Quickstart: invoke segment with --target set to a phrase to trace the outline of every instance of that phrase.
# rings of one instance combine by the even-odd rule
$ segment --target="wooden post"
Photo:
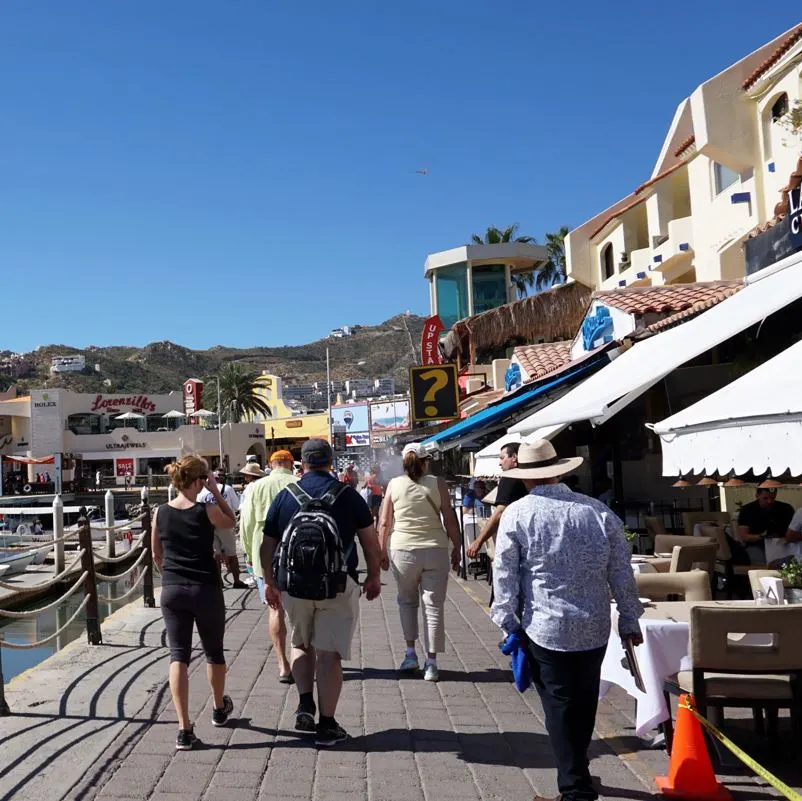
[[[99,620],[97,587],[96,583],[90,523],[86,517],[81,517],[78,522],[79,528],[79,545],[84,551],[82,559],[82,570],[87,573],[84,583],[84,589],[89,598],[85,610],[88,641],[90,645],[102,645],[102,639]]]
[[[142,505],[143,514],[142,529],[144,533],[142,544],[145,555],[143,562],[143,569],[147,570],[143,580],[143,600],[146,607],[155,608],[154,585],[154,579],[153,575],[154,571],[151,542],[152,524],[152,516],[150,506],[146,498]]]
[[[4,695],[4,680],[2,668],[2,637],[0,637],[0,717],[9,716],[11,713],[10,709]]]

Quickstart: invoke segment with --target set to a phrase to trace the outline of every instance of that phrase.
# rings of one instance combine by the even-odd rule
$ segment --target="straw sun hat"
[[[543,479],[554,478],[572,472],[584,462],[582,457],[559,458],[553,446],[548,440],[538,440],[531,443],[524,443],[519,447],[517,467],[503,472],[503,477],[522,479]]]

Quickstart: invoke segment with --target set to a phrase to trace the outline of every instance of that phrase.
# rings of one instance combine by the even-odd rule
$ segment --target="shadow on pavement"
[[[471,683],[484,684],[491,683],[512,684],[512,671],[493,668],[489,670],[468,672],[440,669],[440,681],[452,683]],[[378,680],[409,681],[422,681],[422,672],[400,674],[395,668],[382,669],[378,668],[355,668],[343,667],[343,675],[344,681]]]

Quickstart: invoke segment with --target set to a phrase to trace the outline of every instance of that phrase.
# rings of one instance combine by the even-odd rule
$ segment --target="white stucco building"
[[[794,110],[802,97],[802,25],[765,45],[702,84],[678,106],[650,177],[630,194],[572,231],[566,240],[568,276],[595,289],[739,279],[744,276],[743,242],[751,229],[772,219],[782,189],[796,169],[802,149],[802,129],[793,132]]]
[[[217,462],[221,445],[230,470],[237,470],[245,464],[247,455],[255,455],[261,464],[265,464],[265,435],[263,426],[255,423],[224,424],[221,431],[198,424],[188,425],[181,417],[165,418],[164,414],[183,412],[185,400],[182,391],[159,395],[141,393],[119,394],[82,394],[61,389],[33,390],[29,397],[0,399],[0,468],[4,475],[24,468],[28,480],[35,482],[40,474],[54,475],[54,463],[35,464],[24,461],[57,457],[55,465],[62,459],[85,476],[93,476],[98,471],[123,483],[127,474],[142,475],[150,470],[159,475],[167,464],[186,454],[198,454]],[[119,416],[127,412],[143,416],[132,420],[118,420]],[[66,484],[74,478],[71,473],[62,477]]]

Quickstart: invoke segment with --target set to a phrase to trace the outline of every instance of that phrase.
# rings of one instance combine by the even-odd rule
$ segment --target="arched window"
[[[610,242],[603,247],[601,255],[601,267],[602,275],[604,280],[608,279],[614,275],[614,267],[613,248]]]
[[[787,93],[782,93],[775,101],[771,108],[771,121],[776,122],[779,120],[789,112],[789,101]]]

